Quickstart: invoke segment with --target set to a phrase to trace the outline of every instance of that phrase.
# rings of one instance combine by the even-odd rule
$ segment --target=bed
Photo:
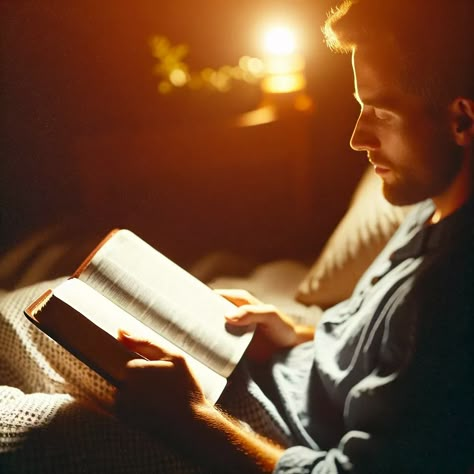
[[[112,399],[113,388],[73,357],[34,328],[23,315],[23,309],[46,288],[53,286],[71,272],[97,241],[99,235],[72,236],[67,223],[41,229],[7,251],[0,260],[0,340],[2,351],[0,366],[0,464],[6,472],[151,472],[151,467],[167,466],[168,472],[197,472],[194,468],[179,456],[163,448],[147,436],[117,424],[107,412]],[[244,288],[263,301],[276,305],[299,322],[310,323],[315,322],[324,309],[348,297],[356,281],[397,227],[409,209],[392,207],[381,197],[379,182],[370,168],[363,176],[353,193],[346,212],[315,261],[310,263],[287,259],[282,259],[256,264],[244,256],[221,252],[212,252],[196,260],[187,270],[214,288]]]

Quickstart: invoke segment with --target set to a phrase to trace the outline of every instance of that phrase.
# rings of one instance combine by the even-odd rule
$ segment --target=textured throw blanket
[[[180,454],[164,447],[160,442],[120,424],[110,413],[114,389],[100,377],[36,328],[23,314],[23,310],[46,289],[58,285],[59,279],[8,292],[0,290],[0,473],[134,473],[156,472],[170,473],[207,472],[203,468],[193,465]],[[286,445],[287,434],[275,409],[262,394],[258,386],[239,368],[233,376],[232,391],[224,392],[220,404],[248,427]]]
[[[119,424],[108,412],[112,398],[113,388],[100,377],[36,328],[23,315],[24,308],[45,289],[57,285],[56,281],[0,294],[0,346],[2,351],[0,361],[0,472],[5,473],[85,473],[158,472],[162,466],[164,472],[191,472],[195,471],[176,455],[163,449],[154,441]]]

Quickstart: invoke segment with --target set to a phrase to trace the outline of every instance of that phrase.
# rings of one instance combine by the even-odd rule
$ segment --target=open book
[[[71,277],[57,287],[43,294],[25,310],[25,314],[34,324],[114,385],[121,384],[126,362],[139,356],[125,348],[117,339],[119,329],[154,341],[163,348],[183,355],[210,402],[215,403],[224,389],[227,379],[241,358],[253,335],[253,328],[237,329],[226,325],[224,315],[232,312],[235,306],[150,246],[129,230],[113,230],[98,246]]]

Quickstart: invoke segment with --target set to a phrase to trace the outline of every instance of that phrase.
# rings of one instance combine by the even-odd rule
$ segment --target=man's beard
[[[403,181],[405,182],[398,181],[394,183],[388,183],[382,180],[382,191],[385,198],[388,202],[396,206],[400,206],[411,205],[431,197],[429,192],[423,188],[409,181]]]
[[[453,147],[450,151],[450,154],[442,155],[438,155],[437,160],[434,161],[430,170],[423,176],[417,177],[410,174],[410,170],[405,170],[404,176],[399,175],[399,179],[388,183],[382,180],[382,189],[385,199],[392,204],[397,206],[401,206],[414,204],[430,198],[434,198],[446,191],[460,171],[463,159],[462,156],[462,149]]]

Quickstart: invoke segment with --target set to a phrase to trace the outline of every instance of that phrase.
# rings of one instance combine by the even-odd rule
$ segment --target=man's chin
[[[388,185],[384,182],[382,186],[382,191],[385,199],[391,204],[395,206],[403,206],[412,205],[422,201],[427,197],[423,196],[418,193],[414,193],[415,189],[407,187],[398,186],[394,186]]]

